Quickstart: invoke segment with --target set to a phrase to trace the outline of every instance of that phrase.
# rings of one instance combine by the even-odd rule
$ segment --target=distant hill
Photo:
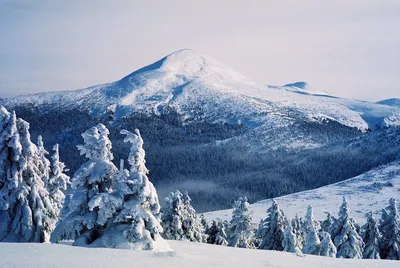
[[[351,214],[359,223],[365,223],[365,213],[372,211],[376,218],[380,219],[380,214],[382,209],[389,205],[389,198],[398,198],[400,187],[400,164],[397,160],[396,162],[374,169],[358,176],[341,182],[315,189],[296,193],[276,198],[274,198],[288,217],[294,218],[297,213],[299,217],[304,217],[306,213],[308,205],[312,205],[314,209],[314,213],[317,220],[324,220],[329,212],[336,217],[342,202],[343,195],[347,197],[350,204]],[[252,205],[254,223],[258,223],[261,219],[266,217],[266,211],[271,205],[272,199],[257,202]],[[206,217],[211,220],[217,218],[230,220],[231,216],[231,210],[224,210],[206,213]]]
[[[395,106],[400,107],[400,99],[396,98],[392,98],[388,99],[377,102],[378,104],[382,104],[391,106]]]

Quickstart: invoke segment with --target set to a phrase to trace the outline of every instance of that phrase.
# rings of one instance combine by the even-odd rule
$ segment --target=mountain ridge
[[[192,117],[190,105],[196,108],[196,101],[208,102],[207,108],[212,112],[215,121],[220,114],[218,109],[212,109],[218,104],[226,109],[239,111],[235,119],[229,118],[228,121],[248,121],[250,108],[260,114],[268,113],[272,110],[281,110],[281,114],[294,109],[305,120],[327,120],[334,120],[346,126],[363,130],[372,129],[378,126],[400,125],[400,121],[392,114],[400,114],[396,107],[381,106],[373,103],[351,100],[335,97],[319,91],[310,92],[306,82],[298,82],[276,87],[267,87],[258,84],[227,66],[209,57],[190,49],[183,49],[172,53],[157,61],[141,68],[129,74],[117,81],[73,91],[51,92],[12,97],[7,101],[10,106],[16,106],[26,103],[45,106],[76,107],[93,108],[91,112],[99,114],[104,114],[111,111],[115,114],[116,118],[121,118],[138,110],[157,113],[165,107],[173,105],[186,118]],[[237,107],[231,107],[234,102]],[[326,100],[330,98],[335,100]]]
[[[382,104],[392,106],[396,106],[400,107],[400,99],[398,98],[391,98],[383,100],[382,100],[375,103]]]
[[[160,116],[167,111],[173,111],[183,124],[191,124],[191,122],[206,122],[212,124],[228,124],[234,127],[244,129],[240,135],[220,142],[233,142],[237,139],[247,139],[255,144],[259,143],[254,136],[262,135],[268,138],[268,142],[262,142],[261,151],[271,147],[276,148],[282,147],[288,149],[323,147],[326,142],[299,129],[298,124],[320,124],[323,129],[328,122],[333,122],[348,128],[365,132],[371,129],[393,126],[400,126],[400,108],[363,101],[350,100],[326,95],[320,95],[310,91],[307,82],[298,82],[280,86],[266,86],[258,84],[216,60],[190,49],[183,49],[172,53],[155,62],[141,68],[116,81],[79,90],[47,93],[14,97],[5,102],[10,109],[27,105],[38,107],[41,113],[47,113],[58,109],[67,110],[73,109],[87,112],[92,116],[99,118],[109,116],[114,121],[120,121],[137,113],[149,116]]]

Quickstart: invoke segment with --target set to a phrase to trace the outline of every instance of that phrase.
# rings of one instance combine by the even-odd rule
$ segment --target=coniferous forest
[[[337,213],[331,210],[326,219],[315,219],[312,205],[308,207],[306,215],[289,219],[275,200],[259,224],[253,224],[251,207],[246,197],[239,197],[233,204],[232,218],[229,222],[217,219],[209,221],[194,209],[188,192],[173,191],[165,199],[165,205],[161,206],[157,191],[149,177],[149,171],[146,166],[146,153],[143,148],[144,141],[138,128],[132,132],[124,129],[120,130],[121,140],[130,145],[127,160],[120,159],[119,168],[114,164],[113,145],[109,137],[111,133],[106,126],[100,123],[82,132],[83,143],[76,148],[86,159],[70,178],[66,173],[67,170],[59,155],[59,146],[55,144],[51,158],[44,146],[45,140],[39,135],[36,144],[31,141],[30,124],[2,107],[0,113],[1,142],[0,219],[0,242],[48,242],[57,243],[63,240],[72,240],[75,246],[121,248],[149,250],[166,246],[169,240],[185,240],[193,242],[252,249],[284,251],[300,254],[306,254],[342,258],[400,260],[400,217],[396,198],[389,198],[387,207],[383,208],[379,219],[375,218],[371,212],[366,214],[366,223],[361,227],[351,215],[351,209],[345,195]],[[72,189],[65,195],[68,186]]]
[[[400,148],[400,127],[384,128],[365,133],[334,122],[319,123],[299,122],[290,130],[308,136],[325,145],[316,148],[302,149],[289,149],[280,147],[286,140],[272,140],[273,144],[263,145],[258,141],[254,146],[247,139],[234,139],[230,142],[220,143],[217,141],[232,138],[251,130],[247,125],[220,123],[195,122],[185,123],[173,108],[166,109],[159,115],[152,115],[137,113],[117,120],[111,112],[105,117],[93,116],[87,111],[47,107],[52,113],[44,113],[34,106],[25,105],[17,107],[17,114],[31,123],[31,134],[34,139],[39,135],[44,136],[46,150],[50,150],[54,144],[58,143],[61,157],[69,169],[67,174],[71,177],[85,159],[75,147],[83,142],[81,134],[94,125],[102,123],[110,130],[110,139],[113,145],[114,162],[118,165],[120,159],[127,159],[130,147],[121,140],[120,130],[138,128],[146,141],[144,145],[148,167],[154,184],[163,200],[170,192],[178,189],[191,192],[192,204],[199,212],[229,208],[240,195],[247,196],[250,202],[271,198],[318,187],[341,181],[358,175],[375,167],[398,159]],[[277,149],[270,150],[276,144]],[[276,133],[277,138],[281,133]]]

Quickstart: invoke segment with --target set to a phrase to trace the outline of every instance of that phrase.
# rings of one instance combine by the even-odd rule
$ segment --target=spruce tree
[[[312,206],[308,206],[304,224],[305,236],[305,243],[302,249],[303,254],[319,255],[321,243],[317,233],[318,228],[317,225],[317,221],[314,219],[313,210]]]
[[[46,187],[48,188],[48,184],[50,177],[51,168],[50,167],[50,162],[47,158],[47,157],[49,154],[49,153],[44,147],[44,145],[43,140],[41,135],[38,136],[37,145],[38,151],[40,159],[41,159],[40,164],[40,169],[44,171],[43,172],[42,179]]]
[[[205,229],[205,233],[207,236],[207,243],[210,244],[214,244],[216,239],[216,235],[218,231],[217,222],[216,220],[212,220],[210,225]]]
[[[396,200],[392,197],[389,201],[389,206],[382,210],[381,221],[380,219],[379,228],[382,234],[382,239],[380,249],[380,255],[382,259],[400,260],[400,219]]]
[[[319,235],[320,237],[321,242],[320,251],[319,255],[323,256],[332,257],[336,257],[337,251],[337,250],[333,242],[329,233],[324,231],[321,231]]]
[[[247,248],[255,248],[254,241],[254,232],[252,224],[252,213],[248,202],[246,197],[239,197],[237,201],[236,200],[233,207],[232,218],[229,223],[228,238],[228,246],[232,247]]]
[[[60,161],[59,152],[59,145],[55,144],[53,147],[54,154],[51,157],[52,160],[51,165],[51,171],[47,187],[49,191],[54,207],[57,211],[57,215],[59,215],[64,203],[65,197],[64,191],[66,191],[68,186],[70,183],[70,177],[64,173],[68,171],[68,170],[63,162]]]
[[[215,236],[215,243],[213,244],[225,246],[229,245],[227,240],[228,238],[227,231],[228,227],[228,223],[229,222],[220,220],[218,221],[217,222],[217,229],[218,231]]]
[[[189,241],[206,243],[207,239],[207,236],[205,235],[205,231],[200,217],[192,206],[191,203],[191,199],[187,191],[183,194],[183,198],[184,210],[186,214],[186,219],[182,222],[185,235]]]
[[[321,222],[320,227],[320,231],[328,232],[328,231],[330,227],[333,223],[335,219],[332,216],[329,212],[326,212],[327,216],[327,218],[323,221]]]
[[[42,179],[45,172],[43,163],[36,145],[31,142],[28,123],[21,119],[17,119],[15,112],[9,113],[4,107],[0,107],[0,173],[0,241],[7,242],[48,242],[50,234],[53,229],[57,216],[49,197],[49,194]]]
[[[208,244],[222,245],[225,246],[228,244],[227,239],[227,233],[226,228],[227,230],[228,223],[219,219],[217,219],[212,221],[210,226],[206,229],[207,241]]]
[[[209,225],[204,215],[205,214],[200,214],[199,216],[202,227],[205,232],[206,232],[207,228],[208,230],[210,226]]]
[[[91,128],[83,133],[84,144],[77,146],[81,154],[85,156],[88,160],[75,173],[72,179],[72,186],[73,192],[69,202],[64,203],[69,207],[63,208],[64,212],[62,217],[62,221],[57,224],[56,228],[51,237],[51,242],[57,242],[61,240],[74,240],[74,245],[90,245],[103,234],[105,221],[103,216],[99,212],[99,207],[89,207],[89,202],[103,193],[109,193],[111,190],[112,182],[118,170],[112,162],[113,156],[111,151],[112,145],[108,137],[109,133],[108,129],[100,123],[96,126]]]
[[[284,238],[282,242],[282,246],[285,248],[283,250],[287,252],[298,253],[296,254],[301,254],[301,250],[300,249],[297,245],[298,245],[297,239],[292,227],[291,224],[287,223],[284,232]]]
[[[272,205],[267,211],[268,215],[266,219],[261,220],[258,231],[258,235],[260,239],[259,249],[269,250],[273,250],[282,251],[283,247],[282,243],[284,236],[284,232],[286,220],[286,217],[283,212],[279,207],[275,200],[272,200]]]
[[[347,197],[343,197],[343,202],[340,208],[339,212],[338,217],[328,230],[337,249],[337,258],[362,258],[362,255],[364,244],[361,237],[358,235],[355,224],[355,220],[350,216],[350,209],[349,204],[346,198]]]
[[[174,240],[185,240],[186,238],[184,233],[183,228],[182,222],[185,220],[185,216],[183,200],[183,194],[178,190],[174,191],[176,192],[171,192],[168,197],[165,198],[165,205],[162,210],[161,219],[162,224],[164,231],[163,235],[165,239]]]
[[[304,221],[300,216],[299,218],[297,212],[295,216],[291,221],[291,225],[294,233],[296,237],[296,246],[300,249],[302,249],[304,245],[305,241]]]
[[[98,208],[100,216],[98,222],[100,224],[106,223],[106,227],[104,234],[103,244],[107,247],[128,248],[144,250],[151,250],[159,248],[162,245],[166,245],[164,241],[161,237],[162,229],[160,221],[160,206],[157,193],[155,188],[148,178],[148,170],[145,165],[145,152],[143,148],[143,140],[138,129],[136,129],[135,134],[123,129],[120,133],[126,135],[124,142],[128,142],[132,144],[128,160],[130,167],[129,173],[125,168],[122,161],[114,183],[115,189],[111,192],[102,194],[94,197],[89,203],[90,209]]]
[[[380,252],[379,245],[381,238],[381,234],[378,227],[378,223],[377,222],[373,216],[372,212],[370,212],[366,214],[367,221],[365,225],[363,227],[362,238],[365,244],[364,250],[363,253],[363,258],[366,259],[380,259],[379,250]]]
[[[207,237],[203,225],[202,225],[200,216],[196,213],[195,209],[191,205],[191,199],[186,191],[183,195],[178,189],[175,193],[171,193],[166,199],[166,205],[163,211],[162,216],[162,223],[165,230],[164,236],[166,239],[177,240],[188,240],[192,242],[200,242],[207,243]]]

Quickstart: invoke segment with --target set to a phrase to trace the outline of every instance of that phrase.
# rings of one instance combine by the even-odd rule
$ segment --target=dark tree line
[[[231,123],[183,120],[175,110],[166,106],[159,115],[135,113],[131,116],[116,120],[112,112],[103,116],[93,115],[89,111],[64,108],[23,106],[16,108],[16,112],[31,123],[32,138],[41,133],[49,149],[56,143],[60,143],[60,154],[70,169],[70,174],[77,170],[84,159],[78,153],[75,146],[82,142],[80,134],[91,126],[103,122],[109,129],[116,162],[127,157],[128,148],[118,137],[118,131],[122,128],[131,129],[138,128],[142,130],[142,135],[146,141],[144,148],[147,154],[147,164],[153,181],[162,197],[177,188],[190,191],[193,205],[198,211],[204,211],[227,208],[231,205],[237,194],[246,195],[251,202],[318,187],[353,177],[380,165],[390,162],[396,159],[400,150],[400,128],[392,128],[363,133],[331,121],[319,122],[308,122],[300,120],[288,129],[272,130],[273,138],[263,150],[255,150],[263,138],[251,135],[258,132],[243,123]],[[285,139],[279,140],[284,131],[291,131],[296,135],[309,137],[311,141],[323,144],[322,147],[311,149],[287,149],[279,146],[279,142],[286,143]],[[217,141],[233,138],[223,144]],[[273,145],[277,145],[277,150],[268,149]]]

